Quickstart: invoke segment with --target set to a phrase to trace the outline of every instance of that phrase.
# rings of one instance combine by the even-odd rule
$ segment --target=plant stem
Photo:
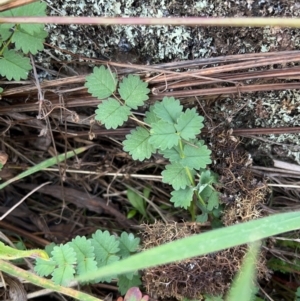
[[[186,174],[187,174],[190,181],[193,187],[195,187],[195,182],[190,170],[188,167],[185,167]]]

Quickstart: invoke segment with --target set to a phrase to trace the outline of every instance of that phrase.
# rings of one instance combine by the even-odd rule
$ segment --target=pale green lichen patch
[[[296,49],[300,46],[299,31],[283,29],[231,28],[214,27],[202,28],[163,26],[125,26],[103,27],[64,26],[48,25],[49,37],[49,43],[61,49],[67,49],[72,52],[88,57],[99,58],[118,59],[118,52],[131,52],[134,62],[146,62],[155,63],[168,61],[176,59],[189,59],[228,54],[271,51],[285,47],[289,49]],[[122,16],[127,17],[132,16],[136,17],[141,16],[151,17],[188,16],[212,17],[223,16],[299,16],[299,3],[294,0],[288,1],[288,6],[284,0],[278,1],[254,1],[244,0],[234,1],[202,0],[198,1],[192,0],[183,1],[163,0],[112,0],[108,1],[102,0],[63,0],[56,1],[46,0],[49,4],[49,15],[92,16]],[[54,54],[62,60],[71,59],[57,49]],[[45,58],[39,60],[45,62]]]

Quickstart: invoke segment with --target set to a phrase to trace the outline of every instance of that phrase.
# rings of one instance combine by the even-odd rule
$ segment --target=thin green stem
[[[192,201],[190,206],[188,207],[189,213],[190,211],[192,221],[195,221],[196,220],[195,207],[194,201]]]
[[[183,158],[184,158],[183,145],[182,139],[179,139],[179,143],[180,153],[180,157]]]
[[[185,167],[186,174],[187,174],[190,181],[193,187],[195,187],[195,182],[190,170],[188,167]]]

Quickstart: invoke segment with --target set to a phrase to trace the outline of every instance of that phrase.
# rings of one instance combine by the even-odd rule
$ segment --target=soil
[[[44,247],[48,242],[65,243],[77,235],[88,235],[99,229],[117,233],[141,231],[145,241],[157,241],[155,226],[141,226],[142,218],[138,214],[131,219],[126,218],[132,208],[126,196],[128,186],[140,191],[145,187],[151,187],[151,201],[148,205],[149,224],[162,219],[171,226],[164,231],[173,231],[175,222],[185,231],[176,238],[198,233],[195,225],[186,224],[190,219],[188,212],[173,208],[169,201],[170,187],[161,183],[159,175],[167,161],[157,155],[143,162],[135,162],[122,150],[121,142],[134,124],[130,121],[117,131],[110,131],[93,121],[93,113],[99,101],[89,95],[84,87],[84,78],[96,65],[106,64],[115,70],[120,77],[134,72],[149,82],[151,90],[149,104],[168,95],[178,97],[185,107],[195,107],[205,118],[205,127],[202,137],[211,148],[213,163],[210,168],[220,175],[220,199],[224,207],[223,224],[228,225],[253,219],[285,209],[294,209],[298,204],[297,191],[280,188],[268,188],[266,183],[293,183],[297,175],[273,168],[273,159],[300,164],[298,127],[300,122],[300,112],[298,82],[300,30],[281,28],[202,28],[161,26],[95,27],[49,25],[45,51],[34,58],[45,100],[42,110],[38,107],[37,87],[30,81],[20,85],[5,85],[0,109],[2,132],[1,140],[3,153],[8,155],[8,161],[0,176],[6,181],[28,167],[58,153],[82,146],[93,145],[84,155],[61,164],[57,170],[49,170],[35,174],[0,191],[2,199],[0,210],[4,212],[35,187],[50,180],[53,184],[42,188],[0,222],[1,228],[15,240],[18,235],[35,247]],[[149,0],[96,1],[92,0],[56,1],[47,0],[49,15],[128,16],[225,16],[298,17],[300,13],[300,2],[257,0],[224,1],[210,0],[197,1]],[[223,294],[243,259],[244,247],[203,258],[197,258],[191,263],[197,266],[194,288],[176,284],[186,282],[187,273],[175,280],[169,291],[151,283],[167,282],[171,279],[160,280],[161,270],[146,270],[143,277],[145,289],[154,298],[200,298],[195,289],[204,278],[203,293]],[[280,291],[274,279],[278,280],[278,273],[272,276],[265,263],[270,253],[264,252],[260,260],[260,278],[266,291],[280,300],[286,293]],[[173,277],[184,267],[188,273],[189,262],[162,267]],[[282,283],[297,284],[297,279],[291,272],[289,280],[279,275]],[[209,286],[213,281],[218,276],[218,287]],[[200,231],[207,231],[212,225],[206,224]],[[170,71],[177,71],[180,77],[174,78]],[[155,67],[165,71],[162,75],[156,72]],[[226,259],[232,264],[224,268]],[[107,291],[102,287],[102,299]],[[143,114],[146,108],[141,108],[138,113]],[[171,241],[167,237],[160,242]],[[217,257],[221,258],[218,266]]]

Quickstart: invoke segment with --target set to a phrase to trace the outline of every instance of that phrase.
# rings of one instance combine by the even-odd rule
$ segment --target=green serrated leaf
[[[171,194],[172,196],[170,200],[173,203],[175,207],[180,207],[186,209],[189,207],[190,207],[193,197],[193,188],[189,187],[184,188],[186,189],[181,189],[172,191]]]
[[[162,173],[163,179],[162,177],[162,182],[165,183],[169,183],[175,190],[184,189],[188,186],[192,184],[189,178],[187,171],[189,171],[192,177],[194,177],[195,173],[195,171],[184,167],[179,163],[173,163],[165,166],[167,167],[165,169]]]
[[[75,271],[74,267],[77,262],[76,254],[72,247],[68,245],[69,244],[63,245],[61,244],[60,246],[56,246],[54,247],[52,253],[51,251],[52,257],[53,255],[52,259],[56,264],[57,268],[53,271],[52,276],[52,280],[57,284],[63,285],[67,285],[74,277]]]
[[[111,264],[120,260],[120,257],[115,255],[110,255],[109,258],[108,256],[106,261],[104,261],[98,262],[98,268],[100,268],[109,265],[107,264]],[[110,282],[118,276],[116,275],[112,275],[107,277],[102,277],[95,279],[94,283],[103,282]],[[117,270],[116,273],[117,275]]]
[[[218,208],[219,204],[219,193],[210,186],[206,186],[203,190],[202,189],[201,196],[203,199],[207,204],[207,210],[211,211],[214,209]]]
[[[22,6],[16,8],[11,10],[14,17],[15,16],[42,16],[46,16],[46,12],[47,4],[44,2],[37,1],[37,2],[32,3]],[[44,24],[20,24],[20,27],[27,32],[31,34],[37,33],[44,29]]]
[[[184,146],[184,157],[180,162],[182,165],[191,168],[198,170],[201,168],[205,168],[207,164],[211,164],[211,160],[210,157],[211,151],[204,145],[200,147],[187,144],[187,145]]]
[[[44,260],[40,258],[37,258],[36,261],[36,263],[34,267],[34,271],[40,276],[43,277],[48,276],[53,273],[54,269],[56,268],[56,264],[52,259],[48,260]]]
[[[77,261],[76,254],[73,248],[67,244],[63,245],[62,243],[60,246],[56,246],[54,247],[52,253],[51,251],[52,258],[55,263],[60,266],[67,265],[69,264],[70,265],[76,264]]]
[[[120,291],[121,295],[125,295],[127,291],[131,288],[135,288],[139,287],[142,284],[140,279],[139,275],[134,275],[134,277],[130,280],[124,275],[120,275],[118,278],[118,290]],[[132,299],[132,297],[131,295],[131,299],[127,299],[127,301],[139,301],[142,299]]]
[[[9,9],[11,10],[7,10],[0,12],[0,17],[12,17],[14,16],[13,11],[16,9]],[[15,24],[10,24],[11,27],[15,26],[13,25]]]
[[[52,242],[53,243],[48,244],[45,248],[45,250],[49,257],[51,256],[51,252],[52,252],[55,246],[57,246],[57,244],[56,244]]]
[[[166,158],[170,160],[170,162],[179,162],[181,159],[180,151],[180,147],[179,146],[175,146],[170,149],[160,150],[159,149],[159,153],[163,155]]]
[[[107,230],[103,232],[99,230],[97,230],[92,236],[91,242],[94,247],[94,250],[96,257],[97,262],[99,266],[109,264],[107,263],[113,262],[120,259],[119,258],[119,257],[115,255],[120,249],[119,248],[119,242],[112,234],[111,236]]]
[[[108,97],[111,96],[116,89],[117,85],[117,78],[116,74],[107,69],[103,66],[99,67],[101,68],[96,67],[93,69],[93,73],[86,77],[86,82],[84,86],[88,88],[88,92],[99,99],[103,99]]]
[[[124,105],[120,105],[120,104],[117,100],[112,98],[108,98],[107,100],[102,101],[102,103],[98,105],[98,109],[95,110],[96,115],[95,119],[99,121],[104,125],[106,129],[110,129],[111,128],[115,129],[119,126],[123,125],[124,122],[128,120],[128,116],[130,115],[130,108]]]
[[[153,105],[149,107],[149,109],[145,114],[146,117],[144,118],[144,122],[151,126],[155,123],[161,120],[154,112],[154,105]]]
[[[199,182],[197,186],[197,189],[202,198],[205,202],[207,205],[207,210],[209,211],[213,211],[213,210],[218,208],[219,206],[219,194],[212,185],[218,182],[217,179],[217,175],[209,170],[205,170],[201,172],[201,173]]]
[[[138,160],[142,161],[145,159],[149,159],[151,156],[155,151],[156,150],[154,146],[149,143],[150,133],[145,129],[141,127],[137,127],[134,131],[133,129],[130,134],[126,136],[126,140],[123,141],[123,149],[131,155],[134,160]]]
[[[79,262],[85,259],[86,258],[94,258],[95,256],[94,252],[94,248],[91,243],[91,241],[86,239],[86,237],[75,236],[77,237],[73,239],[72,240],[72,241],[68,243],[74,250],[76,253],[77,258],[78,262]]]
[[[125,258],[131,255],[131,253],[137,252],[138,247],[140,242],[140,239],[134,236],[132,233],[122,232],[122,233],[119,239],[120,245],[119,244],[120,250],[118,254],[123,258]]]
[[[200,181],[199,180],[200,185],[209,184],[207,185],[216,184],[218,183],[218,175],[209,170],[205,170],[201,172]]]
[[[187,109],[184,113],[182,113],[178,119],[178,121],[176,125],[175,123],[175,127],[177,131],[182,138],[186,140],[193,139],[197,136],[196,135],[200,133],[201,128],[203,128],[203,122],[204,118],[203,117],[198,115],[195,108],[191,109]]]
[[[3,57],[0,57],[0,74],[5,77],[9,80],[14,80],[18,81],[21,79],[26,79],[28,75],[28,72],[32,69],[29,58],[25,57],[22,55],[18,53],[13,50],[9,50],[5,49],[3,53]]]
[[[164,121],[168,123],[174,125],[177,121],[177,120],[182,113],[182,105],[180,105],[180,101],[176,99],[173,97],[164,97],[162,101],[163,102],[157,102],[154,106],[154,113],[160,118]]]
[[[125,102],[126,105],[133,109],[137,109],[139,105],[140,106],[143,105],[145,101],[149,99],[148,94],[151,91],[147,88],[148,84],[148,83],[141,80],[139,76],[129,75],[130,76],[124,78],[122,82],[120,83],[119,88],[118,90],[121,97]]]
[[[8,24],[0,24],[0,42],[2,42],[2,43],[7,40],[12,36],[13,32],[14,31],[10,29],[13,28],[13,24],[6,23]]]
[[[134,191],[130,189],[127,189],[127,197],[132,206],[136,209],[145,217],[147,216],[147,213],[145,207],[145,202],[143,198],[137,193]]]
[[[86,258],[83,260],[78,262],[77,269],[77,274],[79,274],[79,275],[87,272],[91,272],[97,270],[97,262],[92,258]]]
[[[71,265],[63,265],[65,266],[60,266],[60,267],[55,269],[52,274],[52,280],[53,280],[55,284],[62,285],[68,285],[74,278],[75,270],[73,266]]]
[[[39,32],[31,34],[23,30],[16,30],[12,38],[12,42],[16,44],[15,45],[16,50],[21,50],[26,54],[30,52],[30,53],[35,54],[39,51],[43,50],[44,49],[44,45],[43,44],[47,36],[47,32],[43,30]]]
[[[151,128],[150,133],[151,137],[149,139],[149,143],[153,145],[154,147],[159,149],[164,150],[168,148],[172,148],[173,146],[178,145],[179,139],[180,139],[176,132],[174,125],[163,121],[160,121],[152,125],[152,130]]]

